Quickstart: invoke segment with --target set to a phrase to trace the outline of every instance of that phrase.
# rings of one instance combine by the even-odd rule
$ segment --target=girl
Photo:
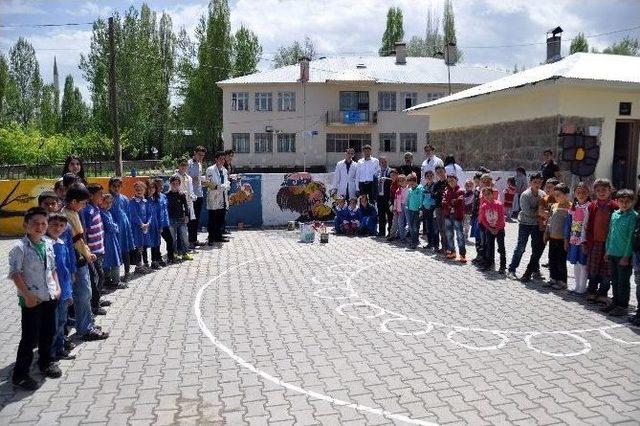
[[[113,198],[112,206],[110,212],[113,219],[119,230],[118,238],[119,236],[120,257],[123,264],[125,273],[121,280],[126,283],[130,277],[130,261],[135,252],[136,248],[129,216],[129,209],[130,199],[121,193],[122,183],[122,178],[118,177],[112,177],[109,181],[109,192]]]
[[[134,195],[129,204],[129,216],[134,240],[136,248],[132,260],[136,267],[135,273],[146,273],[150,272],[146,265],[142,265],[142,258],[147,258],[145,247],[150,224],[150,214],[148,204],[145,198],[146,184],[142,181],[137,181],[134,185]]]
[[[126,284],[120,286],[120,281],[119,270],[122,263],[121,258],[121,249],[119,243],[119,228],[112,216],[111,211],[113,208],[113,196],[109,193],[105,193],[100,204],[100,214],[104,230],[104,243],[105,253],[103,262],[103,266],[105,274],[105,286],[112,288],[127,288]]]
[[[349,235],[353,235],[357,232],[360,225],[358,218],[357,199],[355,198],[350,198],[348,208],[346,209],[344,219],[341,225],[341,229],[344,234]]]
[[[165,241],[167,249],[167,260],[172,263],[175,259],[175,254],[173,248],[173,239],[170,231],[170,227],[168,211],[168,203],[166,194],[164,192],[163,194],[164,182],[162,178],[155,178],[153,182],[155,186],[158,197],[159,205],[159,227],[161,231],[161,236]],[[160,266],[166,266],[166,262],[160,260],[159,262]]]
[[[83,163],[80,157],[76,155],[69,155],[66,159],[63,167],[62,176],[68,173],[71,173],[77,176],[80,180],[86,187],[87,183],[84,170]]]
[[[574,265],[574,269],[575,285],[572,291],[578,294],[584,294],[587,289],[587,278],[588,280],[587,267],[586,229],[589,213],[588,209],[590,204],[589,189],[584,182],[580,182],[574,189],[574,193],[575,199],[568,213],[565,228],[565,244],[567,252],[567,258],[570,263]]]
[[[161,237],[160,236],[161,229],[160,222],[160,207],[159,196],[152,178],[146,181],[146,190],[149,214],[149,227],[146,236],[146,241],[144,249],[145,256],[147,247],[151,247],[151,269],[159,269],[161,266],[162,256],[160,250]],[[145,267],[147,264],[146,255],[145,257]]]
[[[393,212],[394,216],[397,216],[397,235],[392,234],[394,238],[397,237],[403,244],[406,236],[406,197],[407,193],[406,182],[406,176],[402,174],[398,176],[398,186],[395,193]]]

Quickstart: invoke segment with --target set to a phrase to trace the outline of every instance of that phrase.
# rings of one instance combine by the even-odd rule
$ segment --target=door
[[[635,190],[637,185],[637,174],[638,152],[640,141],[640,120],[618,120],[616,124],[614,144],[614,152],[612,168],[612,183],[617,189],[626,188]]]

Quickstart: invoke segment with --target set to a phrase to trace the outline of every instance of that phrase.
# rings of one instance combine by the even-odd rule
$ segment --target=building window
[[[400,152],[417,152],[417,133],[400,133]]]
[[[396,111],[396,92],[388,91],[382,91],[378,93],[378,111]]]
[[[259,92],[255,94],[255,111],[272,111],[272,93],[268,92]]]
[[[277,148],[278,152],[289,152],[293,153],[296,152],[295,143],[295,133],[279,133],[277,136]]]
[[[249,92],[233,92],[232,95],[232,105],[231,107],[233,111],[248,111],[249,109],[248,103],[249,103]]]
[[[340,103],[340,111],[364,111],[369,110],[369,93],[366,91],[340,91],[339,95],[340,97],[339,101]]]
[[[445,96],[446,95],[442,92],[431,92],[427,93],[427,102],[430,102],[438,99]]]
[[[272,152],[272,147],[273,133],[255,133],[254,136],[255,149],[254,152],[257,153],[265,153]]]
[[[416,105],[417,103],[417,92],[402,92],[401,94],[401,98],[403,102],[404,109],[410,108]]]
[[[250,153],[250,133],[232,133],[232,147],[235,153]]]
[[[296,101],[295,103],[296,93],[294,92],[278,92],[278,111],[296,111]]]
[[[353,148],[357,152],[361,152],[363,145],[371,143],[371,134],[327,134],[326,141],[327,152],[344,152],[348,148]]]
[[[379,152],[396,152],[396,133],[380,133],[379,136],[380,141],[380,145]]]

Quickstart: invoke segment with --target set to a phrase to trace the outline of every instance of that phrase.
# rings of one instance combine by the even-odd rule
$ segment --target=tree
[[[18,122],[25,127],[38,118],[40,103],[41,105],[42,80],[40,75],[39,66],[33,46],[23,38],[21,36],[16,43],[9,51],[9,62],[10,60],[9,74],[11,78],[15,83],[17,91],[16,117]]]
[[[234,65],[233,76],[236,77],[255,73],[262,54],[262,48],[256,35],[246,27],[242,26],[236,32],[234,38]]]
[[[56,90],[52,84],[43,86],[40,110],[40,128],[42,129],[42,133],[47,136],[56,133],[58,126],[58,115],[55,106],[55,94]]]
[[[85,130],[87,108],[82,99],[81,93],[78,88],[74,86],[73,76],[67,75],[65,79],[61,108],[60,129],[63,133],[73,135],[78,134]]]
[[[287,46],[281,46],[276,53],[273,60],[274,62],[273,68],[277,68],[285,66],[298,64],[302,57],[306,57],[311,60],[316,59],[317,55],[314,43],[310,37],[305,36],[303,43],[296,41]]]
[[[632,39],[629,37],[624,37],[621,41],[614,43],[610,46],[604,49],[601,53],[618,55],[635,56],[640,56],[640,45],[638,39]]]
[[[379,53],[380,56],[385,56],[389,55],[391,51],[395,50],[395,43],[402,41],[404,36],[403,23],[403,15],[401,9],[398,7],[392,7],[388,9],[386,27],[382,37],[381,48],[380,46]]]
[[[452,0],[445,0],[444,6],[443,21],[443,26],[444,34],[443,41],[445,46],[450,43],[457,44],[457,40],[455,26],[455,16],[454,14]],[[462,51],[456,47],[454,52],[452,64],[462,61]]]
[[[435,57],[440,56],[444,46],[443,37],[440,33],[440,24],[438,19],[433,12],[430,8],[427,13],[425,35],[424,39],[418,36],[412,37],[407,46],[407,56],[424,57]]]
[[[572,39],[570,47],[570,54],[581,52],[589,52],[589,46],[584,33],[580,32],[577,36]]]

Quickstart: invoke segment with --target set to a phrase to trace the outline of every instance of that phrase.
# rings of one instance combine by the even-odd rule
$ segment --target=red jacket
[[[455,221],[460,221],[464,220],[464,212],[465,208],[464,197],[464,192],[458,185],[454,188],[447,186],[443,194],[441,207],[443,212],[443,217],[449,217],[453,211]]]
[[[594,226],[598,200],[594,200],[589,204],[588,209],[588,218],[587,223],[586,234],[587,246],[592,248],[594,241]],[[615,201],[611,200],[607,203],[609,210],[609,218],[613,212],[618,209],[618,205]]]
[[[487,201],[481,204],[479,212],[479,219],[483,226],[488,229],[493,227],[498,230],[501,230],[505,228],[505,210],[502,204],[498,200],[494,200],[490,203]]]

